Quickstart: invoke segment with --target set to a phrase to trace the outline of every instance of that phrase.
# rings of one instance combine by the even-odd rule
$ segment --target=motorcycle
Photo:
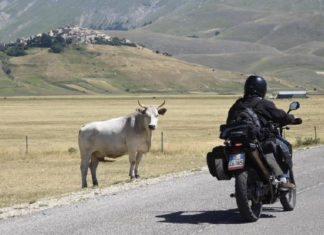
[[[248,136],[248,132],[243,124],[236,127],[229,127],[226,125],[220,125],[221,133],[220,138],[225,140],[224,146],[217,146],[212,151],[207,154],[207,163],[210,173],[219,180],[230,180],[233,176],[235,179],[235,193],[230,196],[235,197],[237,206],[241,215],[246,222],[255,222],[260,218],[262,211],[263,204],[273,204],[279,199],[283,207],[283,211],[290,211],[294,210],[296,203],[296,187],[284,190],[279,187],[280,181],[277,180],[264,156],[265,143],[262,143],[255,138],[251,140]],[[283,138],[283,130],[289,130],[289,127],[274,123],[271,123],[272,131],[276,137]],[[288,171],[287,180],[296,185],[292,167]],[[297,110],[300,106],[299,102],[295,101],[290,104],[288,113],[293,110]],[[292,153],[290,148],[290,155]]]

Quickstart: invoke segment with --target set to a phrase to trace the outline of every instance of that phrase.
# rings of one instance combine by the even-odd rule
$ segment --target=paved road
[[[236,208],[235,200],[229,197],[234,188],[234,180],[220,182],[211,177],[207,171],[198,172],[192,175],[167,180],[151,185],[147,185],[106,196],[99,196],[93,199],[75,204],[50,209],[27,216],[15,218],[0,220],[0,234],[116,234],[236,234],[323,234],[324,228],[324,146],[296,152],[294,157],[296,178],[298,184],[297,195],[297,208],[291,212],[283,212],[280,203],[265,207],[260,220],[255,223],[243,223]]]

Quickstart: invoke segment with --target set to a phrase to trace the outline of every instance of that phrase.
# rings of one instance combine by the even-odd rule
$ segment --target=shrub
[[[7,66],[3,66],[2,68],[3,70],[6,75],[10,75],[11,73],[11,69]]]
[[[56,42],[52,44],[50,48],[50,52],[57,53],[61,53],[64,49],[64,45],[60,44],[62,43]]]
[[[77,153],[77,149],[73,147],[70,147],[68,150],[69,155],[70,154],[74,154]]]
[[[63,51],[67,44],[66,43],[65,39],[63,37],[59,36],[57,36],[54,40],[54,41],[51,46],[50,49],[51,52],[56,53],[61,53]]]
[[[47,34],[43,33],[40,39],[40,44],[37,46],[45,48],[50,48],[52,45],[52,37]]]
[[[112,44],[110,45],[119,46],[123,45],[123,44],[122,40],[117,37],[113,37],[110,43]]]
[[[61,36],[60,35],[56,37],[55,36],[54,43],[56,42],[60,42],[59,43],[65,46],[66,44],[66,43],[65,39]]]
[[[24,49],[17,46],[11,46],[13,47],[9,47],[6,51],[6,54],[9,56],[16,56],[14,57],[22,56],[26,55],[26,53]]]
[[[296,140],[296,146],[304,146],[315,145],[320,143],[320,138],[317,138],[307,137],[303,139],[301,137],[297,137]]]
[[[72,47],[72,49],[83,52],[84,51],[86,51],[86,49],[84,45],[78,44],[74,44]]]

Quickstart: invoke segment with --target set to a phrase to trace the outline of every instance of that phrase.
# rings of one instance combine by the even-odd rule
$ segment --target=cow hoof
[[[130,179],[130,181],[133,181],[137,179],[133,176],[131,176]]]
[[[83,190],[84,189],[87,188],[87,185],[82,185]]]
[[[140,178],[140,175],[135,175],[135,178],[138,179]]]

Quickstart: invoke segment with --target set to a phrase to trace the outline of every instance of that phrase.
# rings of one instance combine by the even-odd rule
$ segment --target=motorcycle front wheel
[[[294,210],[294,209],[296,205],[296,189],[291,189],[288,191],[284,191],[280,192],[280,201],[283,207],[284,211],[290,211]]]
[[[258,220],[261,214],[262,210],[262,203],[256,192],[257,192],[257,182],[259,178],[258,174],[254,170],[250,169],[251,170],[238,172],[235,177],[236,178],[235,183],[235,193],[236,201],[240,214],[245,221],[250,222],[254,222]]]
[[[294,209],[296,205],[296,188],[285,191],[280,192],[280,201],[283,207],[284,211],[290,211],[294,210]],[[289,177],[292,183],[296,184],[294,178],[293,170],[291,169],[289,172],[290,177]]]

